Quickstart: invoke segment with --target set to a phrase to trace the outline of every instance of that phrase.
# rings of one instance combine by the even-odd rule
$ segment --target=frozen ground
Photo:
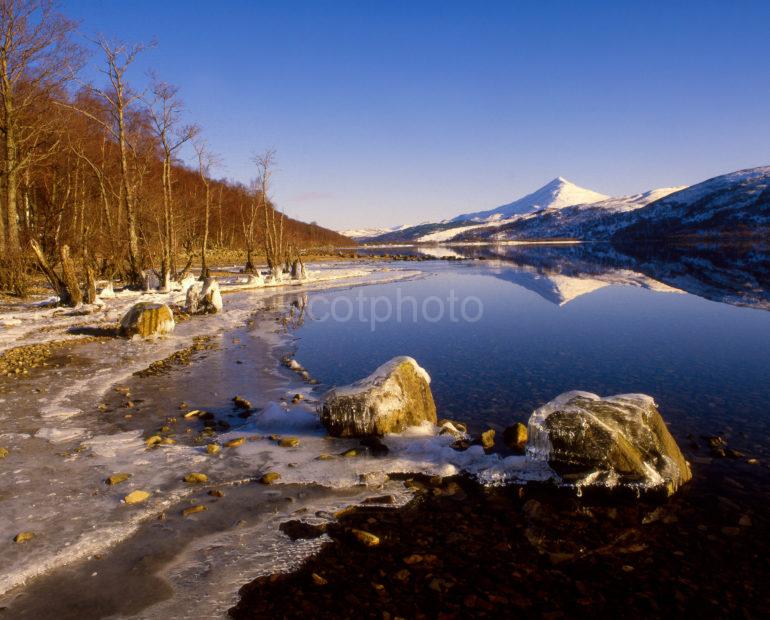
[[[448,447],[452,440],[430,425],[386,440],[390,454],[376,458],[362,451],[358,441],[328,439],[314,412],[319,390],[279,364],[281,357],[292,352],[292,325],[299,321],[297,312],[314,290],[419,277],[421,272],[369,264],[335,264],[311,267],[311,279],[285,288],[247,286],[239,275],[221,279],[225,300],[224,312],[179,323],[173,335],[152,342],[102,338],[65,347],[28,375],[0,378],[0,445],[10,452],[0,463],[0,544],[4,558],[0,570],[0,604],[14,617],[77,617],[84,605],[96,614],[147,617],[220,617],[236,600],[238,587],[255,576],[293,568],[325,540],[293,542],[277,530],[281,522],[294,518],[328,521],[338,509],[374,496],[392,495],[396,504],[409,500],[403,485],[389,480],[382,472],[414,472],[449,475],[465,470],[492,484],[503,482],[523,469],[523,457],[486,456],[479,446],[460,453]],[[70,333],[71,328],[112,326],[132,303],[151,299],[181,302],[184,293],[120,293],[86,313],[32,304],[0,312],[0,348],[82,337]],[[214,348],[194,353],[192,363],[159,375],[140,377],[133,373],[190,345],[194,337],[208,335]],[[192,409],[212,413],[214,430],[209,437],[199,416],[183,417]],[[237,395],[250,400],[254,414],[244,419],[231,401]],[[206,444],[222,444],[241,437],[245,443],[210,456]],[[129,506],[122,499],[134,489],[149,492],[149,500]],[[269,487],[255,483],[267,470],[281,475],[280,482]],[[182,479],[191,472],[207,474],[209,483],[192,486]],[[146,439],[159,433],[175,442],[147,448]],[[104,480],[117,473],[131,473],[129,480],[110,487]],[[274,435],[297,437],[298,447],[280,447]],[[23,531],[34,532],[36,538],[21,545],[12,540]],[[183,518],[181,511],[196,504],[207,510]],[[299,404],[289,404],[296,392],[306,396]],[[223,498],[207,495],[212,488],[224,491]],[[356,457],[341,456],[352,447],[360,451]],[[126,598],[126,584],[133,584],[135,594]]]

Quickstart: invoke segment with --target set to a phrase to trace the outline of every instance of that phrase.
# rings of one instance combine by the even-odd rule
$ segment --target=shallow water
[[[604,255],[594,256],[584,250],[576,257],[574,248],[549,248],[544,260],[542,248],[514,248],[497,260],[420,264],[435,275],[423,280],[320,294],[326,301],[310,300],[319,320],[307,320],[299,333],[297,357],[327,385],[344,384],[361,378],[395,355],[412,355],[430,374],[440,416],[467,421],[478,430],[484,427],[502,428],[516,421],[526,421],[535,408],[568,390],[578,389],[605,395],[640,391],[654,396],[676,436],[725,433],[738,448],[766,455],[770,441],[770,313],[765,308],[766,290],[753,283],[754,307],[735,306],[735,287],[767,271],[768,261],[744,266],[744,271],[725,292],[726,299],[715,303],[701,296],[713,296],[714,284],[704,285],[718,273],[702,269],[695,278],[671,277],[672,265],[666,262],[665,269],[636,269],[626,261],[614,264]],[[448,299],[454,293],[458,309],[465,298],[479,300],[466,306],[472,319],[479,304],[484,311],[478,321],[451,320]],[[347,318],[347,307],[357,309],[349,321],[325,317],[334,304],[341,318]],[[478,255],[483,249],[469,248],[468,255]]]

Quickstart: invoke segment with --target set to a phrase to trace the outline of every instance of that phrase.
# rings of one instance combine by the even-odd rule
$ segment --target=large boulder
[[[435,405],[430,387],[430,378],[426,371],[419,366],[415,360],[409,357],[397,357],[379,367],[368,377],[348,386],[335,388],[328,392],[319,410],[321,421],[331,436],[342,437],[359,437],[401,432],[409,426],[418,425],[425,421],[435,424],[437,420]]]
[[[173,314],[170,308],[166,304],[149,302],[140,302],[131,307],[121,320],[119,330],[121,336],[130,338],[136,335],[146,338],[172,332],[175,326]]]
[[[220,288],[218,282],[213,277],[207,277],[203,283],[198,282],[187,288],[185,310],[190,314],[213,314],[221,311],[223,307],[223,303]]]
[[[680,485],[691,479],[691,471],[678,446],[668,430],[652,398],[641,394],[620,395],[603,398],[591,393],[574,391],[563,394],[535,411],[529,420],[527,454],[532,461],[546,461],[561,482],[578,488],[588,486],[625,487],[640,491],[662,491],[669,495],[674,493]]]

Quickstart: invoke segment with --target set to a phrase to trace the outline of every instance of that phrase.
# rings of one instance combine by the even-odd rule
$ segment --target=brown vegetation
[[[15,294],[25,294],[28,269],[36,264],[49,278],[65,304],[93,297],[93,278],[120,279],[134,288],[144,286],[149,269],[154,271],[162,289],[200,257],[205,273],[207,251],[243,249],[246,269],[253,271],[256,248],[264,249],[271,272],[295,263],[304,248],[350,244],[348,239],[316,225],[297,222],[276,211],[266,191],[273,156],[270,152],[260,178],[249,186],[213,177],[217,161],[200,139],[200,128],[184,120],[184,109],[175,87],[155,77],[147,93],[134,88],[134,61],[149,47],[142,44],[130,45],[101,38],[94,42],[95,61],[101,64],[105,85],[86,84],[77,77],[88,52],[75,43],[76,24],[60,14],[51,0],[0,0],[0,288]],[[188,167],[179,159],[182,146],[194,139],[196,146],[195,164]]]

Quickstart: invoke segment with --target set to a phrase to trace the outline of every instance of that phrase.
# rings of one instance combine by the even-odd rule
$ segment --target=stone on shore
[[[281,477],[280,473],[274,472],[267,472],[260,478],[260,482],[266,485],[270,485],[278,481]]]
[[[577,487],[601,486],[610,487],[618,486],[647,491],[662,491],[670,495],[691,478],[691,471],[678,446],[668,430],[652,397],[640,394],[619,395],[603,398],[591,393],[574,391],[563,394],[534,412],[529,421],[527,455],[530,460],[546,462],[563,483]]]
[[[119,473],[109,476],[105,481],[107,485],[113,486],[121,483],[131,478],[133,474],[127,473]]]
[[[148,499],[150,497],[150,493],[145,491],[139,490],[135,490],[125,496],[124,501],[127,505],[131,505],[141,503]]]
[[[363,530],[357,529],[352,529],[351,534],[362,544],[367,547],[374,547],[380,545],[380,538],[372,533]]]
[[[121,320],[118,333],[123,337],[130,338],[137,335],[143,338],[147,338],[172,332],[175,326],[172,310],[166,304],[150,302],[140,302],[131,307]]]
[[[509,448],[520,451],[523,451],[527,442],[528,435],[526,426],[520,422],[518,422],[513,425],[505,429],[503,433],[503,438],[505,445]]]
[[[24,531],[17,534],[14,538],[14,542],[18,544],[22,544],[27,542],[35,538],[35,533],[31,531]]]
[[[436,409],[430,386],[430,376],[411,357],[396,357],[381,366],[368,377],[348,386],[331,389],[327,394],[319,410],[321,420],[330,435],[340,437],[361,437],[402,432],[408,427],[418,425],[426,421],[436,425]]]

